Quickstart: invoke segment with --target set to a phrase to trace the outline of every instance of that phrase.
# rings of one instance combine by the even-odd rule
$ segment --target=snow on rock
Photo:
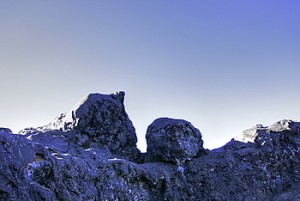
[[[260,124],[257,124],[257,125],[243,131],[241,135],[236,136],[234,139],[238,141],[244,142],[248,143],[246,142],[254,142],[254,141],[258,134],[258,132],[263,130],[264,131],[267,129]]]
[[[285,131],[292,131],[297,132],[300,128],[299,123],[295,122],[291,120],[284,119],[284,120],[279,121],[267,127],[262,126],[261,124],[257,124],[257,125],[251,128],[244,130],[242,134],[235,137],[234,139],[238,141],[245,142],[250,142],[255,143],[253,142],[258,142],[262,135],[263,136],[267,136],[271,134],[272,133],[279,133]],[[260,143],[264,143],[266,142],[262,142]]]

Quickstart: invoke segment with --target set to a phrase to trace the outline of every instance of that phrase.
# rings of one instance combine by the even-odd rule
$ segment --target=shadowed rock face
[[[45,126],[23,130],[20,134],[12,134],[9,129],[0,129],[0,200],[40,201],[69,200],[150,200],[216,200],[265,200],[269,201],[294,200],[300,200],[299,190],[300,184],[300,123],[289,120],[282,120],[268,127],[258,125],[246,131],[222,147],[214,150],[204,150],[200,132],[187,121],[165,118],[156,119],[149,127],[146,134],[148,146],[147,154],[141,154],[136,147],[136,137],[134,128],[125,111],[123,103],[124,93],[120,92],[110,95],[92,94],[88,96],[70,111],[60,116],[54,121]]]

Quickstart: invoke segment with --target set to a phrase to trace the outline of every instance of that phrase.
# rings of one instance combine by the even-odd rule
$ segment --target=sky
[[[269,125],[282,119],[289,119],[300,121],[300,19],[300,2],[296,0],[244,0],[213,1],[199,0],[151,0],[112,0],[91,1],[75,0],[55,0],[49,1],[29,0],[23,1],[0,1],[0,74],[0,127],[9,127],[15,132],[26,127],[35,127],[47,124],[61,113],[66,112],[77,102],[90,93],[102,93],[107,94],[122,90],[126,92],[125,103],[126,110],[136,129],[138,140],[138,146],[142,151],[146,150],[145,136],[147,127],[157,118],[166,117],[184,119],[190,122],[201,131],[205,148],[213,149],[222,146],[244,130],[257,124]]]

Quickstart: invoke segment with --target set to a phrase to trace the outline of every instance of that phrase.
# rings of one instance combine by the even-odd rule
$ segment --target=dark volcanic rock
[[[35,141],[42,143],[57,150],[65,152],[71,147],[70,143],[85,149],[94,148],[107,149],[117,157],[121,157],[132,160],[138,160],[139,155],[139,151],[136,147],[137,138],[134,127],[125,110],[124,103],[125,92],[120,92],[108,95],[98,94],[91,94],[84,98],[70,111],[61,115],[48,125],[37,128],[30,128],[19,132],[28,138]]]
[[[33,129],[27,129],[22,132],[23,135],[13,134],[5,129],[0,130],[0,200],[36,201],[77,200],[91,201],[134,200],[203,200],[214,201],[227,200],[231,201],[242,200],[250,201],[255,200],[273,201],[292,200],[300,200],[299,188],[300,184],[300,123],[289,120],[282,120],[268,127],[260,125],[247,130],[241,135],[231,141],[221,148],[209,151],[204,150],[200,132],[187,121],[162,118],[154,121],[149,127],[147,133],[148,150],[146,163],[142,163],[142,157],[135,144],[136,138],[133,126],[126,113],[123,105],[124,93],[108,95],[92,94],[70,112],[62,115],[49,125]]]
[[[147,161],[160,161],[180,163],[190,160],[198,155],[199,152],[204,151],[203,146],[202,136],[199,130],[194,127],[191,123],[184,120],[165,118],[157,119],[148,127],[146,136],[147,144],[147,156],[146,154]]]
[[[7,128],[0,127],[0,132],[12,133],[11,129]]]

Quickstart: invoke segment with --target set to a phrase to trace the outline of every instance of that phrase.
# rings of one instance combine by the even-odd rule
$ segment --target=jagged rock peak
[[[119,108],[117,109],[123,114],[125,114],[124,107],[123,103],[124,103],[125,92],[121,91],[113,94],[108,95],[100,94],[96,93],[90,94],[84,98],[69,111],[65,116],[65,128],[72,128],[88,126],[93,126],[91,125],[86,125],[86,123],[92,123],[90,118],[89,118],[87,117],[92,116],[96,118],[101,121],[98,112],[103,109],[107,110],[111,107]],[[88,118],[89,122],[86,122],[87,118]],[[108,112],[108,113],[113,111],[105,111]],[[114,114],[113,112],[112,115]]]
[[[67,112],[62,114],[58,117],[52,122],[45,126],[43,128],[50,130],[56,129],[60,129],[65,130],[72,129],[84,126],[88,126],[90,127],[92,126],[87,124],[92,123],[90,117],[92,116],[94,117],[97,113],[97,111],[105,109],[106,110],[105,106],[113,107],[117,107],[121,110],[124,109],[124,102],[125,92],[121,91],[111,94],[106,94],[92,93],[81,99],[78,103],[74,105],[72,109]],[[127,116],[124,110],[121,112]],[[100,106],[105,103],[107,105]],[[86,122],[88,118],[90,121]]]
[[[244,130],[242,134],[235,137],[234,139],[237,141],[246,142],[250,142],[254,143],[259,135],[274,133],[278,133],[286,131],[297,132],[299,132],[300,128],[300,122],[298,122],[291,120],[283,119],[269,126],[265,127],[263,125],[259,124],[248,129]]]
[[[96,112],[105,110],[107,114],[110,112],[107,112],[108,106],[110,109],[114,108],[118,108],[122,115],[128,116],[125,111],[124,104],[125,91],[120,91],[112,94],[106,94],[92,93],[86,96],[73,106],[72,109],[65,113],[63,113],[47,125],[36,128],[28,128],[19,132],[22,134],[26,133],[30,130],[46,131],[53,130],[64,130],[75,129],[79,128],[86,127],[92,128],[94,126],[91,117],[94,117],[99,119],[101,115]]]
[[[28,139],[35,140],[39,142],[45,141],[45,138],[52,139],[54,135],[59,136],[61,141],[65,141],[67,138],[67,143],[71,142],[86,149],[93,147],[107,148],[117,156],[125,156],[136,155],[140,152],[136,147],[137,138],[136,136],[135,129],[125,110],[124,101],[125,92],[121,91],[113,94],[103,94],[93,93],[85,97],[68,112],[61,115],[47,125],[36,128],[31,128],[21,131]],[[59,143],[51,143],[55,145]],[[46,134],[49,137],[45,137]]]

